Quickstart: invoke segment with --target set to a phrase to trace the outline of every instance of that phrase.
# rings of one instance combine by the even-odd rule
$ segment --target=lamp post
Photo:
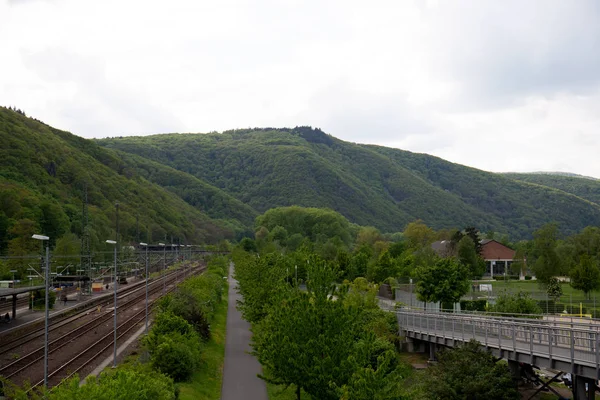
[[[106,240],[106,243],[114,245],[114,284],[113,282],[114,290],[114,332],[113,361],[113,368],[116,368],[117,348],[117,242],[113,240]]]
[[[163,266],[162,270],[163,282],[163,293],[164,295],[166,291],[166,287],[165,274],[164,274],[166,267],[166,248],[164,243],[158,243],[160,244],[158,245],[163,247]]]
[[[48,338],[49,316],[49,293],[48,295],[49,287],[49,247],[50,246],[46,245],[45,270],[44,274],[45,288],[45,323],[44,346],[44,387],[47,388],[48,372]],[[35,234],[31,236],[34,239],[44,241],[48,241],[50,237],[42,235]],[[43,241],[42,244],[43,247]]]
[[[145,294],[146,294],[145,307],[145,333],[148,334],[148,287],[149,273],[148,269],[149,265],[148,254],[148,244],[143,242],[139,244],[146,247],[146,252],[145,263],[146,273]]]
[[[13,289],[15,286],[15,272],[16,274],[17,270],[12,269],[14,270],[10,270],[10,273],[12,273],[12,277]]]

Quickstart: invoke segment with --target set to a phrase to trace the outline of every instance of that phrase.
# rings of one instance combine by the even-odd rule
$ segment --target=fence
[[[487,348],[494,349],[502,356],[519,361],[536,360],[536,365],[540,365],[540,360],[544,360],[550,367],[559,363],[564,367],[570,365],[570,369],[592,378],[597,378],[600,373],[600,321],[587,321],[570,318],[548,317],[534,320],[528,319],[462,314],[426,312],[401,309],[396,311],[400,329],[415,336],[438,342],[438,339],[463,342],[475,339]]]

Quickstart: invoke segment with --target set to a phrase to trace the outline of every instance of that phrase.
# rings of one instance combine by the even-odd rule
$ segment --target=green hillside
[[[546,186],[561,190],[600,205],[600,180],[577,176],[572,176],[552,174],[530,173],[504,173],[503,176],[516,180]]]
[[[438,229],[473,225],[484,231],[493,230],[518,238],[526,237],[546,222],[557,221],[564,233],[573,233],[588,225],[600,223],[600,207],[575,196],[553,189],[516,181],[502,176],[451,163],[435,157],[382,147],[352,144],[339,140],[316,129],[302,127],[291,129],[261,129],[228,131],[221,134],[172,134],[97,140],[101,145],[147,158],[190,174],[223,190],[260,213],[273,207],[296,205],[307,207],[326,207],[337,211],[358,225],[372,225],[389,232],[402,230],[408,222],[419,219]]]
[[[183,243],[215,243],[225,238],[234,238],[232,226],[240,222],[217,221],[153,181],[169,186],[158,177],[167,167],[159,166],[152,170],[152,162],[135,162],[131,156],[124,157],[93,142],[53,128],[5,108],[0,109],[0,254],[13,256],[39,252],[39,242],[30,239],[32,233],[41,233],[50,236],[52,246],[63,239],[78,245],[82,229],[83,192],[87,187],[91,249],[106,250],[104,240],[115,238],[115,201],[119,202],[120,233],[125,242],[138,240],[154,242],[174,239]],[[182,173],[172,173],[170,179],[185,179]],[[250,216],[244,219],[245,225],[252,220]],[[195,182],[187,186],[193,188],[200,185]],[[219,208],[211,204],[211,212]]]

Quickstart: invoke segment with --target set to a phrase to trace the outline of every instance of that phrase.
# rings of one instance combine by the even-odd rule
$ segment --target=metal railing
[[[514,353],[528,354],[532,357],[540,357],[558,360],[575,365],[583,365],[600,370],[600,320],[578,320],[570,317],[562,318],[558,317],[539,319],[511,318],[505,317],[419,311],[400,309],[396,311],[400,330],[438,338],[464,342],[474,339],[478,341],[484,346]]]

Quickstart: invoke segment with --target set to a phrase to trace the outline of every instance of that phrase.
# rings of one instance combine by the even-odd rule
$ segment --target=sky
[[[596,0],[369,0],[251,0],[177,0],[163,1],[143,0],[0,0],[0,105],[14,106],[53,126],[87,138],[93,138],[177,132],[206,132],[253,127],[291,127],[309,124],[345,141],[380,145],[439,156],[450,161],[493,172],[564,171],[600,178],[600,3]]]

